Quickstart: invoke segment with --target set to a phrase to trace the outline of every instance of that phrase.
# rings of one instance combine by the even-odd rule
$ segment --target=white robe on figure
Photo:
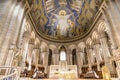
[[[59,27],[60,31],[60,35],[65,36],[67,35],[67,29],[69,26],[67,21],[70,16],[70,15],[61,16],[59,15],[54,15],[57,17],[58,21],[58,26],[56,27]]]

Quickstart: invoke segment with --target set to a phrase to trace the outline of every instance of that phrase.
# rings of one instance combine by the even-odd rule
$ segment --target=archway
[[[61,46],[60,51],[59,49],[60,55],[60,61],[66,61],[66,50],[64,46]]]

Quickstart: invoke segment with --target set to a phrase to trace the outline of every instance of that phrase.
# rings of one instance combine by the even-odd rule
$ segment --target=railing
[[[18,68],[14,67],[0,67],[0,80],[18,80],[20,76],[21,69],[17,67]]]

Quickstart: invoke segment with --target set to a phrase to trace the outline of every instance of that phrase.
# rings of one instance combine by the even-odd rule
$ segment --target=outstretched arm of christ
[[[65,16],[68,18],[75,13],[72,13]]]
[[[74,13],[72,13],[67,16],[75,15],[74,14]]]
[[[53,15],[56,17],[58,17],[58,15],[53,13],[50,14]]]

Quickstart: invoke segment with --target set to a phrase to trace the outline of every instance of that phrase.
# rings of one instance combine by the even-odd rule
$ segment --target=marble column
[[[23,30],[22,23],[23,25],[23,20],[25,15],[24,14],[24,5],[21,3],[19,3],[19,8],[21,9],[19,9],[17,18],[15,24],[16,22],[16,26],[13,32],[11,37],[14,37],[12,41],[12,44],[17,44],[18,47],[18,43],[20,35],[18,35],[22,33],[20,33],[21,31],[22,28]]]
[[[90,72],[92,69],[92,52],[93,52],[92,48],[88,48],[87,51],[88,64],[89,70]]]
[[[102,52],[103,56],[104,54],[105,66],[107,66],[112,73],[113,70],[114,72],[113,67],[110,60],[110,53],[108,48],[109,48],[107,43],[107,39],[105,35],[106,34],[101,34],[100,42],[101,44]]]
[[[27,34],[25,37],[24,35],[24,38],[22,40],[21,51],[22,49],[21,53],[22,51],[21,55],[22,53],[22,66],[21,64],[22,68],[27,66],[24,64],[26,64],[25,61],[27,61],[26,57],[27,59],[28,49],[28,44],[29,38]]]
[[[20,7],[18,7],[19,6],[19,3],[18,6],[15,7],[14,12],[13,11],[12,18],[11,17],[10,24],[9,24],[9,27],[7,26],[7,28],[6,29],[9,29],[6,31],[6,35],[4,34],[0,37],[1,39],[0,40],[1,40],[2,44],[1,48],[0,48],[1,50],[0,50],[0,53],[1,53],[0,56],[3,56],[1,57],[0,65],[5,65],[6,58],[8,54],[7,53],[8,53],[8,50],[11,44],[12,45],[12,39],[13,39],[13,37],[11,37],[13,35],[13,31],[15,30],[16,27],[18,27],[16,26],[16,19],[17,19],[18,14]],[[1,46],[1,43],[0,43]],[[7,24],[8,25],[8,24]]]
[[[40,49],[38,48],[34,48],[35,53],[35,57],[34,62],[36,66],[38,65],[39,55],[39,53]]]
[[[115,0],[115,2],[117,6],[118,10],[119,8],[119,14],[120,12],[120,1],[119,0]]]
[[[70,63],[70,59],[69,61],[70,55],[69,56],[70,52],[68,48],[66,51],[67,51],[66,56],[67,63],[69,66]]]
[[[117,9],[115,3],[111,2],[111,0],[110,0],[106,2],[107,8],[103,8],[103,14],[105,15],[105,19],[108,23],[108,28],[110,28],[113,35],[113,39],[115,40],[114,43],[116,42],[116,46],[119,47],[120,45],[120,35],[119,37],[120,33],[120,30],[119,32],[120,28],[120,23],[119,25],[120,17],[119,10]],[[114,15],[114,16],[113,17],[113,15]]]
[[[12,66],[13,59],[15,56],[15,51],[16,53],[15,49],[16,51],[15,45],[11,45],[9,49],[8,56],[6,61],[5,66]],[[18,53],[19,53],[19,52],[18,51]]]
[[[120,23],[119,25],[120,18],[120,1],[118,0],[110,0],[109,2],[108,0],[107,7],[108,8],[103,8],[103,11],[106,18],[105,18],[107,22],[108,20],[109,26],[110,29],[111,27],[111,30],[113,33],[114,34],[112,38],[116,39],[115,40],[114,43],[116,43],[117,48],[116,46],[112,51],[113,53],[113,57],[112,55],[113,59],[115,56],[119,56],[120,52],[120,30],[119,32],[120,28]],[[117,61],[115,60],[117,64],[119,62],[120,64],[119,60]],[[119,70],[118,74],[120,77],[120,73],[119,75],[120,71]],[[120,69],[118,65],[117,68],[118,69]]]
[[[48,69],[48,59],[49,51],[45,51],[47,52],[42,52],[43,58],[43,66],[45,67],[45,71],[43,72],[47,73]]]
[[[24,29],[26,25],[25,26],[26,21],[26,17],[24,17],[24,19],[19,33],[20,33],[18,39],[18,44],[17,42],[18,47],[22,48],[21,44],[24,43],[22,41],[24,30]]]
[[[58,64],[56,62],[56,56],[54,52],[52,55],[52,61],[53,65],[54,65]]]
[[[59,57],[58,50],[54,50],[52,54],[52,57],[53,65],[58,65],[59,63]]]
[[[77,51],[77,55],[76,53],[77,57],[77,59],[78,71],[80,75],[82,72],[83,60],[82,58],[83,56],[82,57],[83,53],[82,51]]]
[[[56,53],[56,65],[59,65],[60,58],[60,54],[58,53]]]
[[[13,8],[15,8],[16,1],[13,0],[0,0],[0,35],[1,35],[1,33],[3,33],[3,31],[6,29],[6,27],[9,27],[7,26],[5,27],[5,25],[8,20],[7,19],[10,19],[12,16],[9,15],[13,15],[11,14],[13,12]],[[7,23],[8,24],[9,22]],[[14,1],[14,2],[13,1]],[[9,16],[9,17],[8,16]]]
[[[15,16],[12,16],[16,13],[15,12],[14,10],[16,9],[16,2],[17,4],[16,0],[14,3],[8,4],[10,5],[8,9],[7,8],[7,13],[9,13],[4,15],[8,17],[6,18],[4,18],[1,23],[2,23],[1,26],[2,27],[3,27],[1,32],[0,30],[0,51],[1,51],[3,44],[4,41],[6,37],[7,33],[10,28],[10,24],[14,17],[15,19]]]
[[[72,52],[73,51],[69,50],[67,52],[67,59],[68,57],[67,62],[68,60],[67,64],[69,65],[72,65]]]
[[[7,9],[9,4],[9,5],[9,8],[11,7],[11,5],[9,5],[11,1],[10,0],[2,0],[0,1],[0,34],[3,28],[2,24],[3,25],[3,20],[6,19],[7,16],[9,14],[5,12],[9,11],[9,9]],[[8,10],[6,11],[6,9]],[[6,16],[5,16],[6,15]]]
[[[94,45],[95,57],[96,55],[97,63],[97,70],[100,71],[101,71],[100,67],[100,63],[102,60],[100,52],[100,44],[98,43]]]
[[[32,55],[33,47],[34,46],[32,42],[31,41],[28,45],[28,50],[27,57],[27,61],[29,65],[28,68],[28,70],[31,70],[32,59]]]
[[[14,29],[11,33],[12,36],[11,36],[12,38],[11,38],[11,42],[10,42],[12,45],[17,46],[17,38],[19,33],[20,25],[22,23],[22,17],[23,17],[24,9],[21,7],[23,5],[20,3],[20,4],[18,4],[18,6],[21,6],[19,7],[19,10],[17,15],[20,15],[17,17],[16,22],[15,22],[16,24],[15,24],[16,27]],[[7,60],[6,61],[7,62],[8,59],[8,62],[9,62],[8,58],[11,58],[12,56],[7,56]],[[7,63],[6,65],[8,65]],[[9,55],[9,53],[8,54]],[[13,39],[13,40],[12,40]]]

